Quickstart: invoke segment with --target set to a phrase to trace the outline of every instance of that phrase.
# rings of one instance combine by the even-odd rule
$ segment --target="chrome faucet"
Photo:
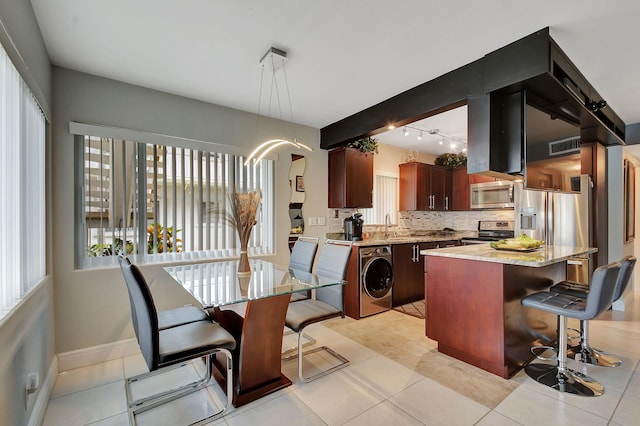
[[[389,237],[389,227],[391,224],[390,214],[388,212],[385,217],[385,231],[384,235],[385,239],[388,239]]]

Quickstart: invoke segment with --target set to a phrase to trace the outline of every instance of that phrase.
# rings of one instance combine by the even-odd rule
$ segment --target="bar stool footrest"
[[[595,396],[601,396],[604,392],[604,386],[594,379],[582,373],[569,369],[560,370],[556,365],[536,363],[526,365],[525,371],[532,379],[542,384],[561,392],[590,397]]]

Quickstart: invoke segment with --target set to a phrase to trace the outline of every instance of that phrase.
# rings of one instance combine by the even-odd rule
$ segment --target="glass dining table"
[[[343,281],[285,267],[260,259],[250,259],[251,274],[241,274],[237,273],[238,261],[224,261],[173,266],[163,268],[173,279],[198,300],[214,319],[231,333],[238,343],[234,353],[233,406],[238,407],[290,385],[291,381],[281,371],[281,355],[284,324],[291,293],[311,290],[327,286],[342,285]],[[225,388],[225,360],[214,360],[214,377]],[[243,309],[237,309],[239,303]]]

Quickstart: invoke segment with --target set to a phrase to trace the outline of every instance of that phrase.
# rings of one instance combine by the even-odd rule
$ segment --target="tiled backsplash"
[[[514,210],[476,210],[474,211],[446,212],[416,211],[407,211],[399,212],[399,217],[397,226],[392,227],[393,231],[399,234],[404,234],[429,230],[440,230],[446,227],[459,231],[476,231],[480,220],[514,220]],[[358,211],[355,209],[330,209],[327,233],[339,233],[343,232],[343,222],[345,218],[350,216]],[[363,230],[368,233],[373,233],[380,232],[385,227],[382,225],[372,225],[364,223]]]

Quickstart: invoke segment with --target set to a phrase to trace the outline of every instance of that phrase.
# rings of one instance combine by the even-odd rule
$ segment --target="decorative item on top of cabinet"
[[[451,209],[452,176],[450,170],[446,168],[418,162],[412,162],[410,163],[404,163],[399,165],[400,188],[399,203],[401,211],[425,211],[429,210],[436,211],[445,211]]]
[[[372,208],[373,181],[373,153],[364,153],[354,148],[343,147],[334,149],[329,152],[328,163],[328,208]]]

